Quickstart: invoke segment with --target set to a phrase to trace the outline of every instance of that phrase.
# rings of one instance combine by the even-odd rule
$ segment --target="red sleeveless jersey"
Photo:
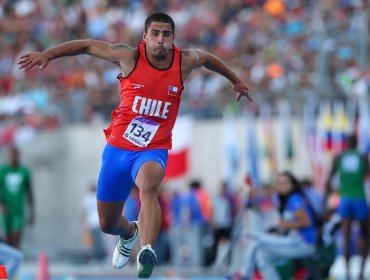
[[[158,69],[151,65],[146,56],[146,47],[145,42],[141,42],[138,47],[138,58],[134,69],[125,79],[121,73],[118,77],[120,84],[120,103],[112,113],[112,118],[111,123],[108,129],[104,130],[108,144],[128,150],[145,150],[159,148],[168,149],[172,149],[172,130],[176,120],[178,113],[183,86],[181,78],[181,53],[179,48],[173,46],[173,60],[168,69]]]

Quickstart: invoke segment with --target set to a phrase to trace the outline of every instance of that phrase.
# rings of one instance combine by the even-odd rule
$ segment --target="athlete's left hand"
[[[253,102],[253,100],[249,94],[248,89],[249,91],[247,84],[241,81],[237,82],[232,84],[232,85],[234,89],[237,93],[236,97],[236,101],[239,101],[242,96],[245,96],[249,101]]]

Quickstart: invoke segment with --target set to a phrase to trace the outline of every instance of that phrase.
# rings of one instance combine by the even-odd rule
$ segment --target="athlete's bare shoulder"
[[[112,50],[116,52],[116,55],[119,60],[121,68],[122,68],[123,74],[125,76],[133,70],[137,61],[139,52],[137,47],[135,48],[123,43],[117,43],[115,44],[111,44],[110,47]]]
[[[134,48],[126,44],[122,43],[114,43],[116,44],[111,44],[110,47],[113,50],[117,53],[117,57],[121,60],[130,59],[137,57],[138,52],[138,48]]]
[[[202,66],[201,64],[200,57],[197,49],[184,49],[182,50],[181,51],[181,66],[182,76],[184,80],[187,78],[191,71]]]
[[[181,53],[182,63],[184,64],[188,64],[191,68],[195,67],[197,66],[193,64],[198,64],[199,60],[199,55],[197,51],[198,50],[192,49],[184,49],[180,51],[182,52]]]
[[[127,50],[132,51],[135,49],[130,46],[126,44],[122,43],[114,43],[116,44],[111,44],[110,47],[115,50]]]

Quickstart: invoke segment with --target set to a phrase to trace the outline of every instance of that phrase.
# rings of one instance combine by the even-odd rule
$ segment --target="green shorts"
[[[25,220],[24,215],[19,215],[15,214],[11,215],[4,215],[4,214],[0,216],[0,224],[3,231],[3,232],[7,234],[8,233],[20,231],[24,228],[25,222]]]

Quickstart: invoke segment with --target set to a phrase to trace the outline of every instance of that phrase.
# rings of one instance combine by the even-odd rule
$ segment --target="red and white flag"
[[[179,178],[180,177],[186,175],[189,169],[189,161],[190,147],[192,131],[192,121],[190,117],[186,116],[179,116],[174,127],[172,137],[172,150],[169,151],[168,161],[166,170],[165,179],[167,181]]]

